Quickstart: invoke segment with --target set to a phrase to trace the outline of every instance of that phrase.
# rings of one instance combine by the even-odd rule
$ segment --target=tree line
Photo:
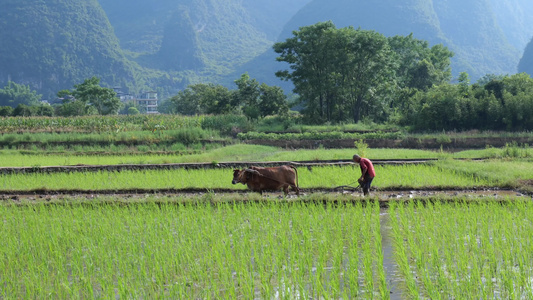
[[[450,58],[454,54],[442,45],[428,46],[428,42],[416,39],[412,36],[396,36],[388,38],[378,32],[350,27],[337,29],[332,22],[322,22],[314,25],[303,27],[293,33],[293,37],[274,45],[274,51],[279,54],[278,61],[288,63],[289,69],[276,72],[279,78],[292,81],[295,93],[299,95],[299,99],[304,108],[303,112],[308,120],[316,123],[331,122],[357,122],[366,118],[381,122],[387,120],[398,95],[405,89],[412,88],[422,90],[449,81],[451,77]]]
[[[0,90],[0,116],[74,116],[93,115],[97,114],[104,115],[117,114],[123,106],[120,101],[116,96],[116,92],[113,89],[100,86],[100,79],[96,77],[86,79],[83,83],[74,85],[74,90],[62,90],[57,93],[58,98],[61,99],[61,103],[57,105],[53,105],[45,104],[40,102],[41,96],[27,86],[21,85],[10,81],[7,86]]]
[[[502,76],[488,75],[482,78],[476,84],[470,84],[468,74],[462,72],[459,78],[459,83],[455,84],[445,83],[432,87],[426,91],[411,90],[408,96],[404,100],[399,108],[399,124],[411,126],[414,130],[421,131],[454,130],[462,131],[475,129],[482,130],[493,130],[524,131],[533,129],[533,79],[526,73]]]
[[[289,109],[287,97],[281,88],[276,86],[270,86],[264,83],[260,83],[245,73],[239,79],[235,80],[236,89],[231,90],[221,85],[203,83],[190,85],[188,87],[169,99],[165,110],[170,113],[175,113],[187,115],[208,114],[227,114],[232,113],[243,114],[250,119],[257,119],[271,115],[287,116]]]
[[[294,36],[272,46],[286,68],[275,73],[279,78],[293,82],[295,97],[290,101],[281,88],[258,82],[246,73],[234,81],[235,89],[230,89],[219,84],[205,83],[192,84],[160,104],[160,112],[187,115],[210,114],[241,114],[252,120],[274,115],[289,118],[289,107],[298,107],[303,122],[310,124],[357,122],[391,123],[406,126],[418,131],[461,130],[531,130],[533,126],[533,80],[525,73],[505,76],[487,75],[472,85],[468,73],[461,73],[456,83],[451,83],[450,59],[454,54],[442,45],[429,46],[427,41],[415,39],[413,35],[386,37],[378,32],[347,27],[338,29],[332,22],[322,22],[293,31]],[[32,106],[33,114],[47,115],[52,114],[65,116],[91,114],[137,113],[137,108],[121,104],[113,90],[100,87],[98,78],[93,77],[75,86],[73,90],[63,90],[57,94],[64,102],[51,110],[35,104],[39,96],[26,87],[11,83],[0,92],[0,104],[7,104],[15,108],[0,107],[0,115],[33,115],[14,104],[18,103]]]

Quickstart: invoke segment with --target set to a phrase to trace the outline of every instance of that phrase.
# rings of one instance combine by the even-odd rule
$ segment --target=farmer
[[[357,163],[359,163],[361,170],[361,176],[358,180],[358,181],[363,189],[363,192],[366,197],[369,193],[370,188],[373,178],[374,180],[375,175],[375,171],[372,163],[369,159],[361,157],[357,154],[353,156],[353,161]]]

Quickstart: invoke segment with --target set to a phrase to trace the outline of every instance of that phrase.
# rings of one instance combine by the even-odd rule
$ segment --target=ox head
[[[243,184],[247,184],[248,180],[250,180],[254,174],[259,175],[260,173],[256,170],[254,170],[249,168],[247,169],[241,170],[235,169],[233,172],[233,177],[232,184],[242,183]]]
[[[242,170],[235,169],[233,172],[233,177],[232,184],[235,184],[240,183],[244,184],[247,183],[242,181],[243,177],[243,175],[244,171]]]

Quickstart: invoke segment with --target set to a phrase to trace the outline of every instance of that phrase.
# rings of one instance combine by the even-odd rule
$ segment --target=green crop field
[[[37,189],[54,190],[68,190],[77,189],[86,190],[161,189],[200,188],[211,189],[244,189],[243,184],[232,185],[233,169],[176,169],[169,170],[128,171],[114,172],[107,171],[62,173],[24,173],[0,175],[0,189],[25,191]],[[508,180],[477,176],[473,173],[459,172],[452,169],[443,169],[428,163],[427,165],[392,165],[376,166],[377,176],[374,180],[374,185],[383,188],[411,187],[415,188],[432,187],[448,188],[453,187],[469,188],[473,187],[502,186],[509,184]],[[334,166],[328,167],[298,168],[298,175],[299,187],[304,188],[333,188],[345,185],[357,186],[356,181],[361,174],[357,165],[340,167]]]
[[[393,203],[389,209],[395,259],[403,279],[405,298],[452,299],[530,299],[533,295],[533,239],[533,225],[531,218],[533,207],[531,201],[520,201],[503,204],[489,201],[476,203],[457,203],[444,205],[438,202],[425,205],[410,203],[406,206]]]
[[[411,299],[533,299],[533,205],[530,200],[533,178],[533,153],[527,144],[518,145],[513,138],[523,138],[520,143],[527,143],[530,133],[492,133],[488,132],[417,134],[368,125],[346,125],[271,127],[267,120],[252,122],[243,116],[166,116],[162,115],[61,118],[4,118],[0,120],[0,167],[28,167],[28,173],[5,173],[0,178],[0,299]],[[360,172],[358,165],[297,167],[301,196],[248,192],[246,185],[232,185],[233,169],[217,163],[290,161],[349,160],[357,153],[374,160],[432,160],[421,164],[377,164],[370,198],[342,188],[355,185]],[[370,148],[360,139],[349,149],[293,149],[245,144],[235,137],[244,138],[303,139],[314,138],[432,139],[439,150]],[[131,170],[111,171],[102,166],[98,171],[45,173],[43,166],[161,164],[206,163],[224,168],[188,169]],[[488,136],[510,141],[505,147],[446,151],[453,139],[483,138]],[[283,132],[278,134],[262,133],[279,127]],[[405,198],[395,197],[402,191],[409,195]],[[475,191],[489,191],[480,196]],[[470,194],[453,192],[474,191]],[[117,195],[102,196],[104,192]]]
[[[378,207],[363,208],[360,204],[339,208],[300,204],[290,205],[263,204],[249,205],[230,204],[181,206],[172,204],[159,206],[149,203],[124,207],[112,205],[46,205],[15,207],[0,205],[0,236],[4,242],[0,246],[0,250],[4,255],[0,259],[1,297],[6,298],[39,298],[45,295],[51,298],[255,298],[291,298],[296,296],[333,298],[381,295],[387,294],[385,277],[378,250],[380,246]]]
[[[203,202],[202,197],[185,204],[171,199],[161,202],[127,202],[109,198],[107,202],[66,200],[50,204],[0,204],[0,297],[5,299],[66,298],[262,298],[386,299],[441,298],[477,299],[482,298],[526,299],[532,297],[533,227],[530,218],[533,212],[533,204],[529,201],[497,201],[442,203],[436,200],[425,205],[421,202],[391,203],[390,209],[381,211],[377,203],[348,202],[338,205],[307,202]],[[392,257],[384,257],[384,248],[393,250]]]
[[[47,166],[75,165],[79,164],[94,165],[137,164],[197,163],[202,162],[220,162],[243,161],[253,162],[276,161],[303,161],[326,160],[351,160],[352,156],[357,153],[357,149],[304,149],[290,150],[266,146],[238,144],[224,147],[215,147],[214,149],[200,150],[196,153],[187,155],[167,154],[139,154],[133,155],[127,154],[129,149],[118,147],[108,147],[107,151],[114,155],[87,155],[91,148],[84,151],[84,147],[79,146],[80,151],[73,154],[66,153],[56,154],[44,154],[38,151],[30,151],[0,150],[0,167]],[[500,158],[509,157],[509,152],[513,151],[518,152],[510,157],[520,158],[529,158],[533,156],[527,148],[491,148],[475,150],[466,150],[452,153],[448,152],[413,149],[393,149],[379,148],[377,149],[367,149],[364,156],[378,160],[411,159],[465,159],[488,158]],[[185,150],[185,148],[175,148],[178,149]]]

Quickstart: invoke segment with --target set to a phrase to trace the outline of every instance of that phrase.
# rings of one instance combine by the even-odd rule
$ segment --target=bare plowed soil
[[[214,169],[218,168],[227,169],[239,169],[246,168],[250,166],[260,166],[264,167],[286,165],[293,165],[296,167],[307,167],[309,168],[323,166],[336,166],[355,165],[351,160],[316,160],[314,161],[281,161],[259,162],[232,162],[210,163],[183,163],[161,164],[129,164],[107,165],[80,165],[58,166],[43,166],[21,167],[0,167],[0,174],[29,173],[85,172],[114,171],[134,170],[132,171],[151,170],[188,169]],[[373,160],[374,165],[395,164],[415,164],[426,163],[436,159],[396,159],[394,160]]]
[[[127,190],[44,190],[20,191],[4,191],[0,190],[0,201],[11,201],[15,202],[24,201],[43,201],[45,202],[67,198],[95,199],[102,197],[109,197],[123,200],[145,198],[150,195],[157,198],[180,197],[195,197],[207,195],[214,197],[231,197],[231,195],[245,195],[249,193],[255,194],[248,190],[218,189],[155,189],[151,190],[141,189],[129,189]],[[300,189],[300,195],[303,197],[314,194],[322,194],[330,196],[341,195],[346,202],[346,196],[354,201],[377,200],[382,202],[382,206],[387,206],[387,202],[414,199],[421,199],[436,198],[453,201],[453,199],[479,199],[488,198],[492,199],[519,198],[527,198],[529,196],[518,191],[497,189],[493,188],[445,190],[439,189],[405,190],[372,190],[370,196],[364,197],[359,188],[351,187],[338,187],[340,188],[304,189]],[[276,191],[263,192],[262,198],[265,200],[280,199],[284,197],[283,193]],[[292,191],[285,198],[289,200],[299,199]],[[312,201],[318,201],[314,199]]]

